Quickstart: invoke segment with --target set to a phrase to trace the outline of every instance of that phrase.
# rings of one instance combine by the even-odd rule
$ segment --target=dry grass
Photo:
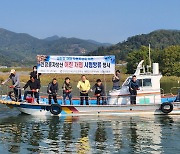
[[[68,77],[71,79],[71,83],[74,84],[75,84],[80,80],[81,76],[80,74],[44,74],[42,75],[41,76],[41,81],[42,85],[47,85],[54,77],[57,78],[58,82],[58,83],[62,84],[65,78]],[[112,76],[114,75],[110,74],[112,75],[86,75],[88,80],[93,83],[96,82],[97,79],[101,79],[104,82],[111,82],[112,80]],[[29,74],[32,69],[33,68],[15,68],[18,73],[20,74],[20,78],[21,82],[26,83],[29,79]],[[8,73],[6,72],[10,72],[11,68],[2,68],[1,67],[0,72],[2,72],[0,76],[0,80],[1,82],[8,78]],[[178,81],[180,82],[180,77],[172,76],[163,76],[161,80],[161,82],[165,82]],[[116,71],[117,69],[121,70],[121,83],[130,75],[126,74],[125,75],[126,70],[127,69],[123,66],[116,66]]]
[[[174,76],[163,76],[161,80],[161,82],[166,82],[179,81],[180,83],[180,77]]]
[[[71,83],[76,83],[80,80],[81,76],[79,73],[79,75],[77,74],[45,74],[41,75],[41,84],[43,85],[47,85],[53,78],[57,78],[58,82],[58,83],[62,84],[65,78],[68,77],[71,79]],[[112,78],[113,75],[86,75],[87,79],[91,82],[95,83],[97,79],[101,79],[104,82],[111,82]],[[18,72],[20,75],[20,81],[24,83],[25,83],[29,80],[29,76],[28,73],[25,74]],[[8,78],[8,74],[7,73],[5,74],[1,74],[0,79],[1,82]],[[121,74],[121,81],[124,81],[128,75],[124,74]]]

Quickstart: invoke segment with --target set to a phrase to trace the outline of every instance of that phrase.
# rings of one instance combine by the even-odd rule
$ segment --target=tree
[[[170,76],[180,76],[180,46],[171,46],[161,50],[159,49],[151,50],[151,58],[152,62],[156,62],[159,63],[160,67],[160,73],[161,71],[163,75]],[[144,66],[149,65],[148,56],[148,47],[143,46],[139,49],[141,50],[136,50],[128,54],[127,61],[128,62],[127,67],[127,73],[133,74],[134,73],[138,63],[142,60],[144,60]]]
[[[170,75],[176,76],[180,76],[180,46],[171,46],[163,50],[162,55],[162,60],[160,64],[161,66],[161,70],[163,75],[171,76]]]
[[[148,47],[142,46],[141,46],[140,50],[136,50],[128,54],[127,61],[128,62],[127,65],[127,73],[132,74],[134,73],[138,64],[141,60],[144,60],[144,65],[146,65],[144,66],[149,65],[148,50],[149,50]]]

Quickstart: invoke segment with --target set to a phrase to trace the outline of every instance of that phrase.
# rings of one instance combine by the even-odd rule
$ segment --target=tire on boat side
[[[62,109],[60,105],[58,104],[52,104],[50,108],[50,112],[54,115],[57,115],[61,113]]]
[[[168,102],[164,102],[166,103],[162,103],[160,107],[160,109],[163,113],[167,114],[171,112],[172,112],[173,108],[173,104]],[[165,106],[169,106],[169,109],[166,109]]]

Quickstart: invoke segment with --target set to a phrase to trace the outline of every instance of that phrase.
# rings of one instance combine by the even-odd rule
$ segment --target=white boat
[[[9,106],[9,107],[13,107],[17,108],[20,112],[31,115],[72,115],[70,116],[79,115],[129,115],[152,114],[150,115],[157,114],[180,114],[180,106],[179,93],[177,99],[173,102],[167,102],[161,103],[161,97],[160,80],[162,76],[159,72],[159,67],[158,63],[153,63],[153,73],[142,71],[144,67],[142,65],[144,61],[142,60],[137,67],[135,74],[137,77],[139,83],[140,89],[137,94],[137,98],[136,105],[130,105],[130,95],[128,86],[132,76],[129,76],[122,85],[121,89],[117,90],[113,90],[109,92],[109,96],[108,98],[107,105],[63,105],[55,104],[49,105],[44,102],[40,102],[40,104],[33,104],[25,102],[20,102],[8,101],[1,98],[0,102]]]
[[[161,104],[161,95],[160,80],[162,76],[159,72],[159,67],[158,63],[153,63],[153,73],[147,72],[144,71],[144,68],[142,64],[143,64],[144,60],[142,60],[138,65],[136,71],[134,75],[136,75],[140,88],[137,92],[137,98],[136,96],[137,101],[136,104],[143,105],[157,104]],[[117,90],[114,90],[109,93],[110,97],[109,104],[114,105],[126,105],[130,104],[130,99],[129,84],[130,80],[131,82],[132,76],[129,76],[122,85],[121,89]],[[143,70],[143,71],[141,74],[141,70]]]

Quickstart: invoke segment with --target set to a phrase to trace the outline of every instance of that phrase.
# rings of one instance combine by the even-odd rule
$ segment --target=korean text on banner
[[[115,70],[115,57],[114,55],[102,56],[51,56],[43,55],[39,55],[37,56],[38,66],[38,73],[55,73],[74,74],[114,74]]]

